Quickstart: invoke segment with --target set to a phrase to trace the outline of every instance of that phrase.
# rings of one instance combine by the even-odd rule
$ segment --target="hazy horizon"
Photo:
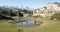
[[[0,0],[0,6],[15,6],[13,7],[19,6],[17,7],[22,6],[27,7],[25,6],[32,8],[40,8],[44,6],[48,3],[56,2],[60,2],[60,0]]]

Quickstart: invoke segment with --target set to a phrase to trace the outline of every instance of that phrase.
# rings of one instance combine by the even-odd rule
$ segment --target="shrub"
[[[50,19],[52,20],[56,19],[54,20],[60,20],[60,13],[54,13],[56,14],[52,15]]]

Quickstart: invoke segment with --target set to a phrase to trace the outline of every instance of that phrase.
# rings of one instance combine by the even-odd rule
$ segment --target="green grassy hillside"
[[[25,27],[17,26],[14,24],[9,23],[12,21],[9,20],[0,20],[0,32],[18,32],[18,29],[23,30],[20,32],[60,32],[60,21],[56,21],[50,20],[47,18],[40,18],[38,17],[35,19],[40,20],[44,23],[43,24],[39,26],[29,27]]]

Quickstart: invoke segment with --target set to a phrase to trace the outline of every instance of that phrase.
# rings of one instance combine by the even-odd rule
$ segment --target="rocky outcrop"
[[[54,2],[56,3],[50,3],[46,4],[43,8],[40,9],[40,16],[44,17],[51,16],[56,13],[60,12],[60,3]]]

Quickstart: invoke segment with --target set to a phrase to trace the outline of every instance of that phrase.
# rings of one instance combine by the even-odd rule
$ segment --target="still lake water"
[[[19,18],[14,18],[14,21],[17,26],[36,26],[34,24],[34,20],[32,18],[26,17],[21,17]],[[24,22],[20,21],[22,20],[27,20]]]

